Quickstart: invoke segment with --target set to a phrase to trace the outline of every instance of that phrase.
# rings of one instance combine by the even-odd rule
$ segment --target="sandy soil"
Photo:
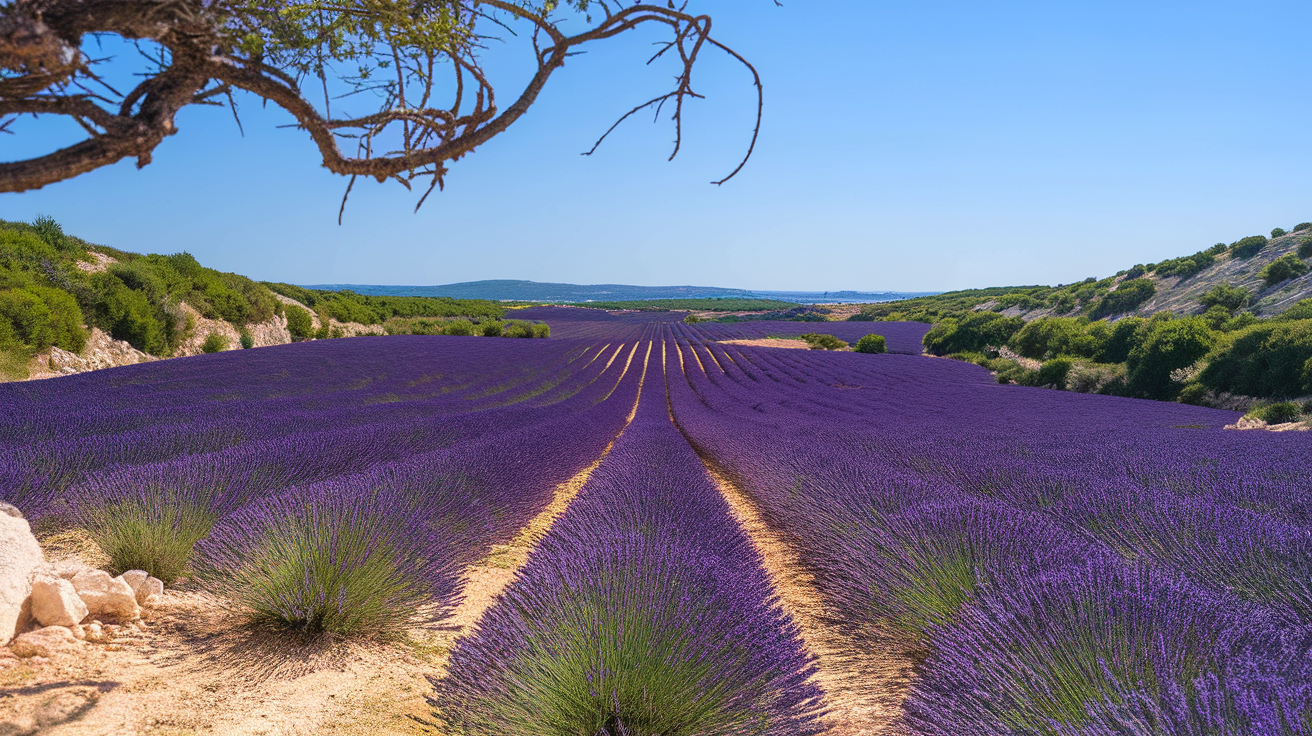
[[[430,680],[443,676],[449,652],[458,638],[470,632],[527,559],[530,551],[577,494],[601,459],[558,487],[552,502],[510,544],[496,546],[489,556],[466,570],[462,601],[435,625],[415,626],[404,640],[391,643],[288,641],[286,635],[249,626],[243,613],[221,599],[183,586],[166,592],[161,606],[146,610],[141,627],[118,627],[109,642],[82,642],[75,650],[44,658],[17,660],[0,648],[0,736],[125,736],[130,734],[248,736],[285,736],[328,733],[349,736],[391,736],[441,733],[425,697],[432,691]],[[52,558],[76,552],[89,562],[100,562],[84,541],[59,538],[45,545]]]
[[[896,733],[902,702],[909,688],[915,659],[912,652],[892,644],[874,647],[865,642],[855,642],[827,621],[823,602],[797,551],[766,524],[748,496],[710,463],[705,463],[708,472],[715,481],[734,515],[761,555],[766,569],[779,596],[781,606],[799,627],[804,644],[817,658],[819,670],[815,680],[825,693],[827,736],[867,736]]]
[[[717,341],[720,343],[745,346],[775,348],[796,349],[809,349],[808,344],[804,340],[799,340],[772,338],[763,338],[759,339],[734,339]]]

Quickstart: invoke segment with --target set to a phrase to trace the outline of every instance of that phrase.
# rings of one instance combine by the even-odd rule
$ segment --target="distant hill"
[[[719,287],[697,286],[642,286],[615,284],[582,285],[518,280],[484,280],[431,286],[371,285],[347,284],[309,285],[305,288],[333,291],[348,290],[365,295],[450,297],[458,299],[479,299],[557,303],[574,303],[592,301],[616,302],[661,299],[712,299],[716,298],[769,299],[794,303],[860,303],[892,301],[926,295],[930,293],[833,291],[829,292],[777,291],[757,291]]]

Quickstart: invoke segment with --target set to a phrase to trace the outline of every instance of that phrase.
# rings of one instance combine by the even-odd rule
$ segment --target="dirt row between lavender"
[[[222,599],[184,586],[166,591],[159,606],[145,610],[139,626],[116,627],[107,643],[85,643],[76,651],[23,660],[3,657],[8,651],[0,647],[0,736],[122,736],[141,734],[160,736],[298,736],[327,733],[349,736],[407,736],[442,733],[428,702],[433,681],[444,676],[451,651],[458,639],[469,634],[528,559],[530,553],[573,500],[614,445],[614,439],[592,464],[555,488],[551,502],[507,544],[494,546],[484,559],[465,569],[460,602],[435,625],[415,626],[403,642],[321,642],[306,644],[288,640],[284,633],[253,630],[242,612]],[[91,541],[41,539],[51,561],[72,556],[99,567],[107,562]],[[636,400],[625,425],[636,415]]]
[[[868,736],[895,733],[903,702],[911,683],[915,661],[911,651],[894,644],[875,646],[853,640],[830,621],[813,575],[805,569],[798,551],[779,534],[768,526],[753,502],[729,477],[712,463],[703,458],[706,470],[718,486],[732,513],[759,553],[783,609],[799,628],[804,645],[816,657],[818,670],[815,681],[822,689],[828,712],[825,718],[827,736]]]

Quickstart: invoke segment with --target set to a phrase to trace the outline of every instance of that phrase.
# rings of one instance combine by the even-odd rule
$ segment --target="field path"
[[[829,622],[822,597],[796,548],[767,524],[750,496],[731,479],[730,475],[699,451],[704,467],[717,486],[735,518],[755,547],[778,595],[781,607],[797,625],[806,648],[816,656],[819,671],[814,679],[825,693],[827,736],[872,736],[898,733],[897,724],[913,673],[914,660],[909,651],[894,644],[875,648],[864,642],[857,642]],[[697,446],[677,422],[670,406],[670,418],[696,451]]]

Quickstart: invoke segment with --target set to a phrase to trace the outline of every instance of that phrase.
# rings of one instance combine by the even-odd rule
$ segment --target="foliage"
[[[875,334],[869,334],[860,338],[857,342],[854,347],[855,352],[862,353],[883,353],[887,352],[886,340],[884,336]]]
[[[468,320],[462,319],[454,319],[443,324],[443,334],[457,336],[470,336],[474,335],[474,324]]]
[[[19,341],[36,352],[54,346],[74,352],[82,350],[87,337],[83,324],[83,315],[74,297],[66,292],[50,287],[33,285],[25,288],[0,290],[0,324],[5,324],[4,333],[0,337],[0,345],[7,341]]]
[[[960,319],[947,319],[935,325],[924,337],[924,346],[931,354],[940,355],[968,351],[982,351],[990,347],[997,347],[1007,344],[1011,337],[1023,327],[1024,321],[1017,317],[1008,318],[992,312],[977,312]]]
[[[1200,298],[1200,303],[1205,307],[1210,308],[1216,306],[1223,307],[1228,313],[1232,313],[1242,308],[1248,303],[1250,296],[1248,291],[1240,287],[1233,286],[1227,283],[1221,283],[1212,288]]]
[[[1312,237],[1305,237],[1300,242],[1297,252],[1297,256],[1302,259],[1312,258]]]
[[[242,349],[250,349],[254,347],[254,338],[249,329],[242,327],[239,331],[239,342]]]
[[[1213,265],[1217,254],[1216,247],[1214,247],[1194,254],[1190,256],[1162,261],[1156,264],[1155,271],[1156,275],[1163,277],[1170,276],[1178,276],[1182,278],[1188,278]],[[1222,246],[1220,252],[1224,252],[1226,248]],[[1127,279],[1135,278],[1127,274]]]
[[[1115,290],[1108,293],[1097,302],[1091,313],[1090,317],[1097,318],[1126,313],[1131,311],[1154,296],[1156,292],[1156,284],[1150,279],[1140,278],[1123,281]]]
[[[616,301],[591,301],[574,303],[570,306],[609,310],[664,311],[703,311],[724,312],[747,311],[778,311],[796,308],[803,305],[774,299],[755,299],[735,297],[714,298],[661,299]]]
[[[1302,222],[1295,226],[1293,229],[1294,232],[1298,232],[1310,229],[1312,229],[1312,222]]]
[[[1243,238],[1231,245],[1231,251],[1236,257],[1246,259],[1252,257],[1265,248],[1269,241],[1265,236],[1258,235]]]
[[[1026,324],[1009,339],[1008,345],[1020,355],[1031,358],[1041,360],[1060,355],[1093,357],[1099,354],[1102,346],[1110,336],[1105,330],[1105,322],[1099,329],[1091,329],[1092,325],[1086,318],[1054,317],[1037,319]]]
[[[1261,271],[1260,275],[1268,287],[1273,286],[1281,282],[1304,275],[1309,271],[1309,266],[1294,254],[1288,254],[1275,260],[1269,264]]]
[[[300,302],[320,314],[341,322],[354,322],[368,325],[381,324],[392,318],[441,317],[493,318],[500,319],[505,311],[497,302],[473,299],[463,300],[446,297],[407,297],[362,295],[348,290],[332,291],[309,289],[288,284],[265,282],[265,286],[277,293]]]
[[[499,321],[487,321],[482,323],[478,326],[479,334],[486,337],[501,337],[503,332],[503,324]]]
[[[1050,385],[1060,389],[1065,387],[1068,376],[1074,364],[1073,358],[1068,357],[1057,357],[1043,362],[1037,373],[1036,380],[1038,385],[1045,386]]]
[[[1271,232],[1271,238],[1273,239],[1278,238],[1283,236],[1288,233],[1282,228],[1276,227]]]
[[[1264,403],[1253,408],[1246,416],[1262,420],[1269,424],[1280,424],[1298,421],[1303,413],[1301,406],[1294,402],[1286,401],[1282,402]]]
[[[694,313],[689,313],[681,320],[685,324],[694,324],[704,321]]]
[[[832,335],[816,333],[807,333],[800,336],[807,342],[809,348],[813,350],[842,350],[848,347],[847,343]]]
[[[208,534],[219,516],[213,509],[197,501],[197,496],[183,495],[160,489],[142,489],[135,497],[117,498],[107,502],[87,499],[78,511],[77,518],[100,548],[109,557],[111,573],[117,574],[134,569],[143,570],[171,585],[187,568],[194,545]]]
[[[295,341],[300,341],[312,338],[314,334],[313,320],[310,312],[300,306],[292,305],[285,305],[284,313],[287,323],[287,328],[291,337]]]
[[[201,346],[202,353],[215,353],[227,350],[229,346],[227,338],[218,332],[210,332],[206,337]]]
[[[1191,366],[1208,354],[1217,341],[1217,336],[1202,318],[1153,319],[1145,323],[1143,335],[1127,357],[1127,388],[1133,396],[1165,400],[1173,400],[1181,387],[1172,381],[1171,372]]]
[[[1312,392],[1312,384],[1304,374],[1305,363],[1312,358],[1312,319],[1263,322],[1234,332],[1224,337],[1210,356],[1208,365],[1199,377],[1201,382],[1212,390],[1261,397],[1290,397]]]

